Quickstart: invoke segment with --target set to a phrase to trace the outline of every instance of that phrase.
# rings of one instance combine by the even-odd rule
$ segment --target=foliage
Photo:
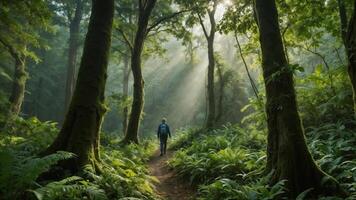
[[[72,17],[76,1],[60,0],[50,1],[36,0],[30,1],[0,1],[0,82],[2,86],[0,93],[0,199],[24,199],[28,198],[49,199],[157,199],[152,183],[158,180],[149,176],[146,163],[152,153],[154,142],[147,140],[138,145],[120,146],[120,138],[113,134],[101,134],[101,156],[103,163],[102,173],[98,175],[88,172],[54,181],[37,180],[40,174],[57,162],[75,156],[69,153],[61,152],[41,158],[35,156],[47,147],[58,133],[57,124],[53,122],[42,122],[33,116],[46,120],[62,121],[64,85],[67,48],[68,24]],[[281,33],[288,59],[291,64],[285,69],[294,71],[299,111],[302,118],[309,148],[318,165],[326,172],[336,178],[350,194],[349,199],[356,199],[356,124],[353,111],[352,92],[347,75],[345,53],[340,32],[338,1],[322,0],[318,1],[276,0],[279,13]],[[241,0],[212,0],[208,1],[170,0],[158,1],[149,22],[149,31],[144,52],[146,87],[146,114],[142,126],[144,130],[155,126],[161,114],[169,115],[172,127],[176,124],[199,125],[204,119],[204,94],[198,92],[197,88],[204,90],[204,80],[200,86],[197,80],[203,80],[203,70],[199,69],[207,59],[200,54],[204,49],[196,53],[204,59],[187,62],[182,57],[184,49],[178,45],[176,38],[183,39],[183,43],[190,46],[190,57],[194,58],[194,51],[202,46],[201,29],[195,26],[200,23],[198,14],[204,21],[214,2],[221,4],[231,2],[225,8],[222,19],[216,22],[218,31],[226,36],[216,34],[218,44],[220,36],[229,39],[232,32],[241,42],[249,67],[258,66],[261,59],[258,48],[258,27],[255,21],[253,1]],[[238,60],[234,60],[221,72],[227,82],[223,104],[224,116],[220,122],[228,124],[222,128],[210,131],[194,128],[178,130],[170,148],[178,151],[168,163],[181,178],[199,187],[199,199],[281,199],[284,192],[284,180],[268,187],[269,176],[262,173],[265,165],[266,129],[266,116],[264,110],[264,90],[260,87],[258,100],[244,92],[246,87],[238,69],[234,70],[235,65],[243,64]],[[108,99],[115,118],[108,114],[106,121],[117,126],[121,109],[133,103],[131,99],[117,92],[122,88],[121,77],[124,72],[115,66],[122,67],[124,57],[130,57],[130,50],[137,27],[137,1],[116,1],[116,11],[113,39],[113,58],[110,62],[108,92],[114,94]],[[27,58],[27,69],[30,78],[26,87],[26,96],[21,116],[26,117],[8,120],[4,115],[8,108],[8,94],[11,89],[13,53]],[[149,55],[162,55],[171,51],[170,63],[147,59]],[[241,120],[241,125],[229,125],[240,120],[240,106],[245,103],[243,96],[249,96],[249,102],[241,111],[247,115]],[[352,0],[344,0],[347,17],[351,16]],[[227,60],[227,54],[220,52],[222,56],[217,58],[217,67]],[[297,199],[306,199],[311,188],[298,195]],[[84,19],[88,19],[88,1],[82,0],[85,4]],[[230,39],[220,43],[223,48],[232,46]],[[79,34],[83,36],[86,29],[84,23]],[[188,98],[195,92],[200,98]],[[336,197],[320,197],[320,199],[340,199]],[[185,102],[193,102],[189,107]],[[152,27],[161,20],[159,25]]]
[[[316,127],[310,127],[307,129],[307,133],[309,148],[317,162],[320,167],[327,173],[331,175],[339,181],[344,188],[351,193],[351,199],[356,197],[356,164],[355,160],[356,156],[356,136],[355,129],[356,121],[350,121],[344,122],[340,121],[334,124],[330,123],[325,123],[320,125]],[[353,129],[348,128],[346,127],[352,125]]]
[[[43,187],[38,188],[34,190],[30,190],[36,197],[38,200],[51,199],[60,199],[77,200],[85,198],[89,199],[102,200],[106,200],[108,199],[103,189],[99,189],[97,185],[85,180],[81,177],[77,176],[72,176],[59,181],[50,182]]]
[[[3,198],[8,199],[17,199],[24,195],[26,190],[32,188],[37,187],[36,179],[44,172],[46,172],[50,167],[58,162],[58,161],[68,159],[74,156],[73,154],[66,152],[58,152],[54,154],[49,155],[42,158],[24,156],[20,151],[15,151],[9,148],[5,148],[0,150],[0,157],[1,161],[0,168],[0,194]]]
[[[246,132],[238,126],[233,126],[209,132],[200,132],[205,134],[197,134],[198,132],[193,131],[188,134],[194,135],[192,143],[187,148],[179,150],[175,155],[173,159],[169,161],[170,166],[177,170],[178,174],[183,177],[188,178],[191,184],[196,184],[209,183],[217,179],[225,178],[236,179],[240,179],[251,173],[256,173],[263,167],[265,155],[262,150],[265,140],[264,135],[256,132],[251,134]],[[184,135],[183,137],[188,137]]]
[[[45,149],[58,133],[57,123],[53,122],[43,122],[39,121],[36,117],[25,119],[19,117],[7,122],[5,127],[1,130],[0,135],[1,136],[0,145],[1,148],[10,148],[17,151],[19,153],[24,156],[26,155],[29,156],[34,155]]]
[[[344,67],[340,67],[330,71],[325,70],[321,64],[316,66],[313,72],[307,75],[305,75],[297,79],[297,90],[299,107],[303,119],[306,126],[316,126],[322,123],[335,123],[339,120],[346,121],[353,119],[352,104],[352,94],[350,86],[348,83],[348,78]],[[331,87],[329,77],[331,74],[333,81],[333,87]]]
[[[148,170],[145,164],[154,150],[151,142],[145,141],[140,146],[133,144],[118,148],[118,143],[112,144],[104,148],[102,156],[103,161],[105,162],[107,166],[101,176],[96,176],[95,181],[105,192],[109,199],[118,199],[126,197],[133,197],[141,199],[153,199],[157,198],[154,192],[152,183],[156,180],[148,175]],[[116,148],[112,148],[112,145],[117,145]]]
[[[200,188],[201,196],[198,200],[211,199],[237,199],[262,200],[283,199],[278,196],[285,193],[284,185],[285,181],[283,179],[271,187],[268,186],[268,176],[261,178],[256,181],[252,181],[247,184],[242,184],[233,180],[229,179],[219,179],[211,184],[209,185],[203,186]]]
[[[283,180],[274,186],[268,187],[268,176],[263,176],[262,171],[264,166],[263,157],[266,145],[264,135],[260,130],[265,130],[265,117],[263,105],[256,99],[250,99],[250,103],[243,109],[250,111],[243,121],[244,129],[234,126],[229,126],[224,129],[207,132],[203,130],[197,131],[186,131],[179,137],[175,139],[174,148],[180,149],[169,163],[182,178],[190,179],[191,183],[199,185],[199,199],[275,199],[277,195],[283,194]],[[301,116],[304,118],[305,130],[309,149],[317,163],[325,172],[335,177],[350,194],[347,199],[355,198],[355,184],[356,170],[355,155],[356,137],[355,133],[356,123],[352,118],[352,105],[350,89],[346,81],[348,76],[340,69],[333,70],[334,86],[337,93],[333,93],[328,80],[328,73],[319,66],[310,74],[297,77],[297,90]],[[312,188],[300,194],[297,199],[306,199]],[[341,199],[337,197],[321,197],[318,199]],[[229,166],[234,166],[233,171],[229,171]],[[186,139],[190,142],[182,142]]]
[[[174,142],[174,148],[182,147],[169,162],[170,166],[174,168],[179,176],[193,184],[199,185],[199,199],[274,199],[285,191],[283,187],[284,181],[280,181],[275,185],[267,188],[269,177],[262,174],[265,163],[265,157],[264,152],[265,140],[262,133],[247,132],[237,126],[231,126],[223,129],[210,132],[198,131],[183,132]],[[327,123],[318,127],[311,127],[307,128],[307,139],[310,150],[320,167],[339,181],[345,189],[351,193],[350,199],[355,198],[355,170],[356,164],[354,161],[355,157],[356,135],[353,131],[345,127],[343,121],[335,124],[331,124]],[[298,199],[303,199],[310,190],[304,193],[299,195]],[[183,143],[184,139],[190,139],[190,143]],[[319,199],[325,199],[323,196]],[[339,199],[335,197],[332,199]]]
[[[40,60],[36,55],[30,48],[47,48],[47,46],[42,43],[37,30],[39,28],[45,31],[51,31],[51,27],[50,20],[51,14],[47,6],[45,1],[38,0],[31,2],[15,2],[6,0],[0,2],[0,25],[1,29],[0,34],[0,39],[1,47],[5,47],[11,55],[23,55],[32,59],[37,62]]]
[[[116,199],[127,198],[150,199],[157,199],[152,185],[156,180],[148,175],[148,170],[145,164],[152,154],[154,149],[153,142],[149,141],[144,141],[140,145],[132,145],[121,147],[119,143],[120,139],[116,136],[102,133],[103,139],[103,145],[100,152],[103,163],[102,174],[96,175],[85,169],[83,173],[75,176],[65,177],[61,180],[54,181],[40,180],[38,178],[42,173],[47,171],[51,166],[62,160],[71,158],[76,155],[66,152],[60,152],[40,158],[35,155],[44,150],[51,142],[58,131],[55,123],[49,122],[41,122],[36,118],[25,119],[19,118],[9,123],[1,133],[0,146],[0,188],[0,196],[4,199],[20,199],[32,197],[39,199],[71,199]]]

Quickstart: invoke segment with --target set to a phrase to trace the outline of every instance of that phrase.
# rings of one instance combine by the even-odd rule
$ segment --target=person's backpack
[[[167,126],[166,124],[161,124],[160,127],[160,134],[165,135],[168,133]]]

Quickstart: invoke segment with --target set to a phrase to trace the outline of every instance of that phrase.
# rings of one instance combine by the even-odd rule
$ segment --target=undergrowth
[[[264,134],[256,131],[248,132],[236,125],[208,132],[192,130],[181,133],[176,140],[172,147],[179,149],[173,158],[169,161],[169,165],[176,170],[178,175],[183,179],[199,187],[199,199],[217,199],[215,200],[224,199],[274,199],[279,195],[285,192],[283,180],[272,186],[268,186],[269,177],[262,174],[265,165],[266,159],[265,153],[266,141]],[[356,196],[356,164],[355,160],[356,144],[356,135],[354,131],[347,129],[341,122],[332,125],[328,124],[315,128],[311,127],[307,129],[307,139],[310,150],[320,167],[329,174],[336,178],[341,184],[351,195],[348,199],[354,199]],[[189,145],[180,142],[182,138],[193,138]],[[299,195],[297,199],[304,199],[309,190]],[[320,197],[320,199],[340,199],[336,197]]]
[[[41,122],[35,118],[26,119],[19,118],[14,121],[1,132],[0,145],[0,199],[26,199],[53,200],[98,199],[156,199],[158,198],[153,189],[153,182],[158,181],[148,175],[148,170],[145,164],[153,150],[152,142],[145,141],[139,145],[129,145],[122,148],[118,142],[121,139],[116,136],[102,133],[103,143],[101,147],[101,158],[104,166],[103,171],[100,175],[93,174],[84,169],[85,174],[65,177],[58,181],[39,181],[38,177],[59,161],[73,157],[74,155],[68,152],[60,152],[41,158],[35,156],[41,151],[45,149],[52,141],[58,132],[55,123],[47,122]]]
[[[198,130],[183,130],[174,141],[173,148],[178,150],[174,157],[169,161],[170,166],[176,170],[179,176],[199,188],[199,199],[203,200],[235,199],[239,200],[250,199],[281,199],[279,195],[285,192],[283,180],[272,186],[268,186],[269,176],[263,175],[266,159],[266,116],[264,112],[264,106],[263,99],[265,95],[262,89],[259,100],[251,98],[249,104],[242,109],[250,113],[242,120],[242,125],[229,125],[214,131]],[[324,171],[337,179],[341,185],[350,195],[347,199],[356,199],[356,122],[353,118],[352,97],[349,86],[346,81],[347,77],[344,70],[336,69],[329,73],[335,78],[333,88],[327,81],[328,73],[322,71],[321,67],[316,67],[315,71],[296,80],[300,114],[305,128],[305,134],[309,149],[317,163]],[[311,188],[299,194],[297,200],[306,199]],[[318,199],[341,199],[337,197],[321,197]]]

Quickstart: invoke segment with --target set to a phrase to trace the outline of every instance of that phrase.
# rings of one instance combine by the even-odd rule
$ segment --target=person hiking
[[[164,118],[163,117],[162,122],[158,127],[157,136],[160,142],[160,156],[163,156],[161,155],[166,154],[167,140],[169,135],[169,138],[171,138],[171,135],[170,130],[168,124],[166,124],[166,119]]]

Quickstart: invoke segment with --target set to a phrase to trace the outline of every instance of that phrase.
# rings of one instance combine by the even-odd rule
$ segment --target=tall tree
[[[220,0],[211,0],[207,1],[203,0],[194,1],[184,0],[175,0],[179,5],[185,9],[190,9],[191,15],[187,16],[187,26],[193,26],[198,23],[202,29],[207,42],[208,52],[208,58],[207,91],[207,117],[205,125],[206,128],[210,128],[214,127],[215,122],[216,118],[216,109],[214,89],[215,62],[214,51],[214,44],[215,34],[217,30],[217,26],[215,16],[218,4],[220,3]],[[204,18],[206,15],[208,18],[208,27],[206,24]]]
[[[113,51],[118,54],[121,60],[123,60],[123,64],[122,91],[122,101],[124,102],[122,110],[122,130],[125,135],[127,129],[129,116],[129,96],[130,98],[129,89],[129,84],[131,72],[130,65],[130,61],[133,47],[134,39],[136,28],[137,11],[136,7],[138,6],[136,1],[132,2],[127,0],[118,2],[115,7],[117,12],[115,19],[116,22],[114,26],[115,35],[113,43]]]
[[[348,63],[348,72],[352,87],[353,91],[354,112],[356,115],[356,55],[356,4],[356,0],[352,2],[354,2],[354,5],[351,17],[348,23],[347,12],[347,10],[345,6],[345,2],[341,0],[338,0],[339,13],[341,28],[341,34],[340,34],[344,44],[346,52]]]
[[[324,173],[315,163],[309,151],[305,141],[303,127],[297,109],[296,97],[293,80],[293,71],[289,68],[283,46],[278,20],[278,14],[275,2],[274,0],[255,0],[255,6],[257,22],[259,30],[260,41],[262,53],[262,65],[267,99],[266,106],[268,130],[267,165],[267,170],[273,173],[271,182],[275,183],[280,180],[287,180],[286,185],[290,199],[297,196],[300,193],[312,187],[314,195],[321,194],[333,194],[342,192],[339,185],[336,180]]]
[[[138,24],[134,42],[132,51],[131,62],[131,68],[133,75],[134,80],[133,95],[133,100],[131,108],[131,112],[125,137],[123,140],[124,143],[132,143],[130,142],[138,143],[138,130],[142,111],[144,102],[144,82],[142,73],[141,60],[141,56],[145,40],[147,33],[148,24],[151,13],[156,3],[156,0],[147,0],[143,1],[139,0],[139,9]]]
[[[79,71],[75,90],[63,125],[60,132],[57,137],[43,154],[49,154],[61,150],[75,153],[78,156],[65,163],[64,166],[73,172],[80,170],[83,166],[88,164],[92,166],[94,170],[100,170],[99,161],[100,163],[99,150],[99,133],[103,117],[106,110],[104,104],[104,93],[106,81],[108,60],[111,42],[111,38],[114,10],[114,0],[93,0],[90,20],[88,30],[85,41],[83,54]]]
[[[127,44],[131,52],[131,69],[134,81],[133,90],[133,101],[131,107],[131,112],[129,118],[128,124],[123,143],[138,143],[138,133],[144,102],[144,82],[142,72],[142,56],[145,46],[145,42],[148,38],[151,45],[150,50],[146,47],[147,54],[152,53],[160,53],[161,51],[158,38],[162,32],[170,33],[177,36],[179,38],[183,38],[185,32],[179,22],[179,15],[186,11],[174,11],[171,6],[171,1],[160,1],[156,4],[156,0],[139,0],[138,7],[138,17],[134,39],[132,43],[126,31],[124,31],[125,27],[119,27],[118,30],[122,36],[122,40]]]
[[[77,61],[80,37],[80,24],[82,20],[83,16],[83,12],[84,0],[76,0],[75,5],[74,17],[69,10],[67,12],[67,16],[69,24],[69,40],[68,57],[66,85],[65,100],[65,109],[67,110],[74,90],[75,76],[76,67]],[[70,5],[68,5],[66,9],[72,9]]]
[[[201,16],[198,14],[200,24],[202,28],[207,41],[208,47],[208,62],[209,60],[208,69],[208,79],[207,83],[208,101],[208,112],[206,124],[206,128],[211,128],[214,126],[216,117],[215,114],[215,105],[214,84],[215,67],[214,46],[214,42],[216,29],[215,14],[218,2],[217,0],[212,0],[214,1],[210,1],[210,4],[206,11],[208,15],[210,24],[210,29],[209,34],[205,26]]]

